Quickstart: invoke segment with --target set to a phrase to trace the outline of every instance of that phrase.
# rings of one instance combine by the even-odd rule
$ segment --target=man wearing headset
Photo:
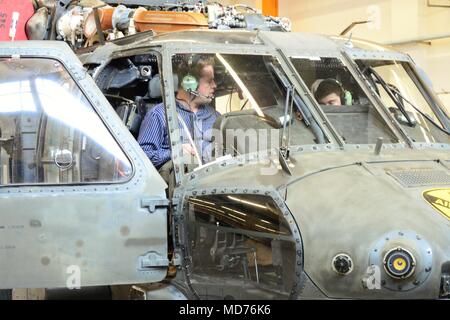
[[[195,157],[198,162],[204,163],[208,162],[211,155],[211,129],[216,119],[220,114],[209,105],[214,98],[216,86],[214,75],[214,58],[207,56],[191,55],[189,59],[189,64],[180,70],[181,81],[176,96],[176,103],[179,127],[181,134],[183,154],[189,156]],[[146,115],[141,125],[138,142],[144,151],[167,182],[167,170],[173,171],[170,161],[171,157],[171,151],[165,113],[165,105],[161,103],[150,110]]]
[[[335,106],[348,105],[352,105],[351,98],[351,93],[345,90],[340,82],[331,78],[326,79],[322,79],[316,80],[313,84],[311,88],[313,94],[317,101],[322,105],[330,105]]]

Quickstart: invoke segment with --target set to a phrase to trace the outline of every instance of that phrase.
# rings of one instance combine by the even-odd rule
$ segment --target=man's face
[[[196,101],[200,104],[207,104],[211,103],[214,96],[215,90],[217,87],[214,77],[214,69],[212,65],[208,65],[203,68],[201,77],[199,80],[198,92],[201,96],[196,97]]]
[[[319,103],[323,105],[329,105],[340,106],[343,104],[339,95],[335,93],[332,93],[319,100]]]

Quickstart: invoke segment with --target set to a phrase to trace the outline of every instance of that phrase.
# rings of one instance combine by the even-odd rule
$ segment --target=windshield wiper
[[[294,89],[292,93],[296,108],[301,115],[304,122],[308,128],[311,124],[312,116],[307,108],[306,108],[301,104],[299,100],[299,96],[296,93]],[[288,79],[282,74],[280,70],[271,63],[270,64],[271,70],[277,77],[283,86],[285,90],[288,90],[291,86],[289,83]]]
[[[437,128],[441,131],[449,135],[450,135],[450,132],[443,128],[437,123],[432,118],[417,107],[402,95],[400,91],[394,86],[385,82],[383,78],[370,66],[363,70],[363,74],[366,73],[375,77],[376,83],[380,84],[393,101],[404,116],[408,123],[409,127],[414,127],[416,121],[412,121],[409,115],[404,106],[403,101],[407,102],[410,106],[425,118]]]
[[[394,93],[391,90],[391,88],[384,80],[372,67],[369,66],[363,70],[363,74],[367,74],[369,77],[371,76],[375,78],[375,82],[381,85],[403,115],[407,121],[410,127],[414,127],[415,124],[411,119],[409,115],[405,109],[402,102],[398,100]]]
[[[436,127],[440,130],[449,135],[450,135],[450,132],[443,128],[433,119],[428,115],[422,111],[407,99],[403,96],[397,88],[393,87],[391,87],[391,90],[395,92],[394,93],[404,101],[406,102],[413,108],[430,122]]]

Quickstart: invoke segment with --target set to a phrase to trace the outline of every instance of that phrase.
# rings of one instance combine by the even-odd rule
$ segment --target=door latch
[[[168,208],[170,204],[170,202],[168,199],[156,198],[147,198],[141,200],[141,207],[144,208],[148,208],[148,209],[150,213],[154,213],[155,212],[157,208]]]
[[[155,268],[168,267],[169,263],[168,257],[164,256],[163,256],[156,252],[152,251],[153,252],[149,252],[144,255],[139,257],[138,260],[138,270],[147,270],[150,268]]]

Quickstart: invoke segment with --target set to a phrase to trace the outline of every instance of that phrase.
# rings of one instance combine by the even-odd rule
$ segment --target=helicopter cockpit
[[[214,143],[213,158],[229,154],[235,156],[279,147],[283,136],[283,131],[290,131],[289,139],[291,144],[297,145],[308,144],[322,144],[328,141],[316,121],[301,100],[289,82],[276,58],[269,55],[247,55],[214,53],[209,55],[214,61],[215,80],[217,85],[211,104],[219,114],[208,134]],[[176,70],[180,60],[185,62],[191,54],[178,54],[173,57],[173,69]],[[179,74],[177,79],[181,79],[183,75]]]
[[[306,86],[309,88],[321,109],[346,143],[355,144],[371,144],[376,143],[377,139],[381,137],[386,141],[392,143],[398,142],[398,140],[383,120],[358,83],[356,79],[338,58],[318,57],[299,58],[293,57],[291,60],[297,71],[304,81]],[[336,105],[327,105],[322,103],[320,95],[326,94],[334,90],[339,97],[340,102]]]
[[[391,145],[405,142],[448,142],[448,128],[441,122],[446,112],[432,99],[427,99],[423,88],[409,63],[398,60],[377,60],[359,59],[354,56],[342,56],[333,42],[317,39],[325,49],[314,54],[311,50],[299,56],[294,49],[274,51],[268,50],[234,50],[218,47],[222,34],[188,33],[198,43],[202,43],[202,34],[217,42],[206,50],[184,49],[179,46],[164,57],[156,50],[144,53],[120,55],[98,68],[94,65],[88,67],[101,89],[136,138],[139,134],[140,124],[148,111],[158,104],[177,104],[176,96],[185,76],[187,61],[195,61],[201,56],[213,60],[215,86],[213,98],[206,104],[218,113],[217,118],[205,128],[184,127],[178,122],[179,130],[171,133],[171,140],[190,144],[200,157],[191,156],[184,159],[185,163],[192,164],[186,172],[225,156],[233,157],[258,153],[268,153],[285,148],[332,144],[373,145],[380,140]],[[230,38],[229,46],[264,46],[263,38],[237,33],[239,42]],[[317,96],[326,86],[337,87],[337,106],[323,101]],[[178,43],[188,32],[166,36],[174,37]],[[204,156],[204,144],[201,140],[207,140],[208,156]],[[167,59],[171,60],[170,68],[162,66]],[[161,45],[169,41],[163,37]],[[249,41],[241,41],[248,36]]]

